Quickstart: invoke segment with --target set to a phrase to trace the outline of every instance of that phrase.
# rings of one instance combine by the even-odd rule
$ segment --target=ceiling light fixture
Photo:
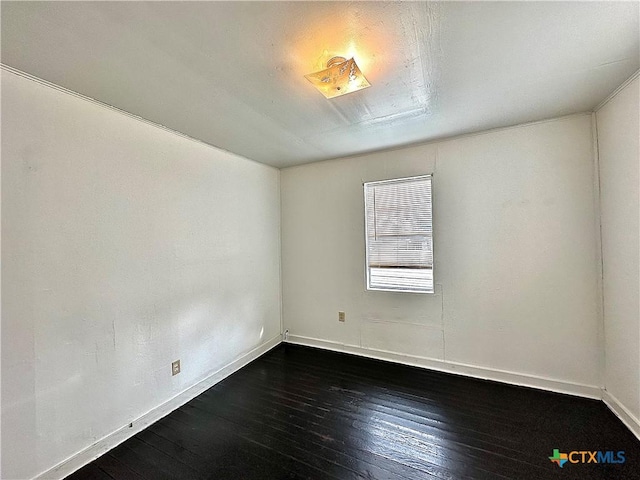
[[[327,98],[332,98],[356,91],[371,86],[358,67],[354,59],[352,58],[348,60],[343,57],[336,56],[328,60],[326,69],[318,72],[306,75],[304,76]]]

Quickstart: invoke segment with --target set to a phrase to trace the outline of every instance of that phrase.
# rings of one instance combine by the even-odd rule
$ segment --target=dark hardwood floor
[[[640,443],[602,402],[436,372],[310,348],[282,344],[68,478],[73,479],[431,479],[640,479]],[[573,451],[624,451],[624,464],[565,463],[562,469],[549,459],[555,448],[564,454]]]

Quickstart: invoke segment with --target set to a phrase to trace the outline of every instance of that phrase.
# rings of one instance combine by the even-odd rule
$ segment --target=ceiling
[[[639,2],[197,2],[1,2],[2,63],[224,149],[273,166],[281,167],[428,141],[439,138],[591,110],[640,67]],[[333,55],[353,56],[373,87],[327,101],[303,76],[322,69]]]

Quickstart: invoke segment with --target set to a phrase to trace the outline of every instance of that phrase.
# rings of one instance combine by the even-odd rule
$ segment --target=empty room
[[[428,479],[640,479],[640,82],[640,2],[607,2],[1,1],[1,351],[0,477],[5,480]]]

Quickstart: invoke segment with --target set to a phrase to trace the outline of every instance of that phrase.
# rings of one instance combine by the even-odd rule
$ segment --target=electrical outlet
[[[338,320],[341,322],[345,322],[345,312],[341,311],[339,311],[338,314]]]
[[[172,376],[174,376],[180,373],[181,369],[180,362],[180,360],[175,360],[177,361],[172,362]]]

